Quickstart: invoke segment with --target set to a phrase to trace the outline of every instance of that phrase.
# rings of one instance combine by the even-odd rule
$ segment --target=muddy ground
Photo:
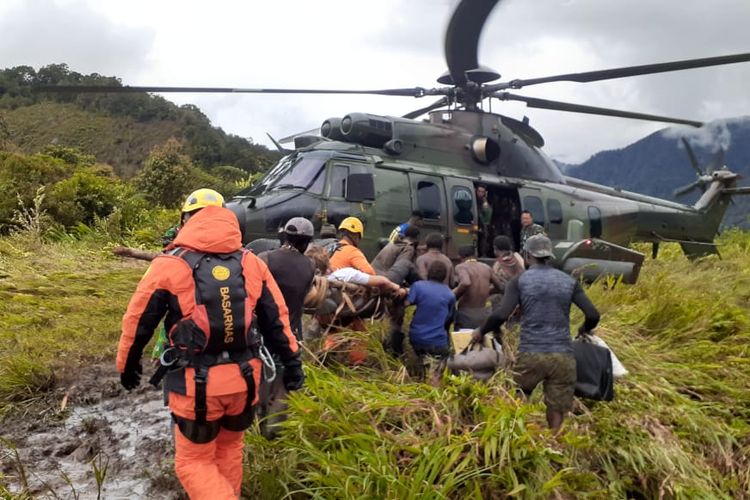
[[[36,498],[87,498],[125,499],[142,498],[177,499],[184,498],[173,471],[172,435],[168,410],[163,405],[162,392],[143,381],[139,389],[129,393],[122,388],[111,364],[101,364],[81,369],[78,373],[58,374],[57,387],[45,402],[29,408],[22,417],[17,416],[4,423],[0,445],[0,465],[3,478],[13,492],[26,491]]]

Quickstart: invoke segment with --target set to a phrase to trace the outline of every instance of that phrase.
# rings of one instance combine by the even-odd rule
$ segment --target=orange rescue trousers
[[[367,342],[359,339],[347,339],[338,332],[343,327],[329,326],[335,319],[335,315],[318,315],[317,318],[322,327],[330,328],[326,334],[323,343],[323,352],[332,354],[341,353],[346,355],[346,362],[351,366],[363,365],[367,357]],[[358,332],[367,332],[365,322],[360,318],[354,318],[348,325],[343,328]]]
[[[204,444],[196,444],[183,435],[175,424],[175,466],[176,474],[191,500],[235,500],[239,497],[243,473],[243,439],[244,431],[231,431],[221,428],[216,439]],[[232,394],[219,396],[207,396],[207,421],[219,420],[223,415],[236,415],[243,412],[248,392]],[[188,419],[195,419],[195,398],[169,392],[169,408],[176,416]]]

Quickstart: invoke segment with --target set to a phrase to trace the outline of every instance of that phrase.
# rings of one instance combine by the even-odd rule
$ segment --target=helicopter
[[[499,0],[461,0],[456,6],[447,26],[444,48],[448,71],[436,80],[442,86],[367,90],[337,89],[264,89],[215,87],[73,86],[42,87],[40,91],[105,92],[217,92],[295,94],[365,94],[391,96],[437,97],[436,101],[400,117],[357,112],[324,120],[318,130],[288,137],[295,149],[284,149],[285,140],[273,142],[285,156],[254,185],[233,198],[227,205],[238,215],[245,242],[276,237],[278,228],[293,216],[308,217],[318,228],[325,223],[337,225],[350,214],[363,220],[365,232],[360,248],[372,259],[387,235],[417,210],[423,217],[422,233],[438,232],[445,236],[447,255],[456,259],[460,245],[474,245],[481,258],[489,258],[478,240],[504,234],[518,245],[520,240],[519,212],[527,210],[553,241],[554,264],[568,272],[577,272],[589,281],[603,274],[617,275],[630,284],[637,280],[645,255],[628,247],[633,242],[649,242],[656,258],[661,242],[677,242],[689,258],[718,253],[714,240],[732,195],[750,194],[750,187],[736,187],[739,176],[724,165],[721,152],[704,168],[698,162],[688,142],[684,142],[697,180],[677,190],[680,195],[700,188],[704,193],[694,205],[686,205],[566,177],[543,151],[544,138],[526,121],[483,110],[484,100],[517,101],[533,108],[699,126],[698,121],[528,97],[512,92],[529,86],[562,81],[585,83],[750,61],[748,53],[497,82],[501,75],[478,62],[478,44],[483,25]],[[480,230],[476,191],[483,186],[494,215],[486,228]]]

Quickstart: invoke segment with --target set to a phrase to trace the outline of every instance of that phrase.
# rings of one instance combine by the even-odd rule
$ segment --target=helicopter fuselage
[[[345,131],[344,122],[351,117],[350,136],[328,132],[333,138],[306,138],[309,143],[283,158],[261,181],[235,198],[232,204],[244,224],[244,239],[275,238],[278,230],[292,216],[308,217],[318,228],[323,222],[337,225],[350,214],[363,220],[366,232],[360,246],[371,259],[390,232],[417,210],[423,214],[422,234],[437,232],[445,236],[447,255],[456,259],[460,245],[476,245],[478,235],[476,187],[485,185],[493,212],[488,238],[503,233],[519,244],[521,210],[529,210],[553,241],[562,268],[574,247],[584,250],[596,242],[600,252],[588,255],[592,261],[624,260],[639,268],[643,255],[623,248],[633,241],[679,241],[710,245],[721,221],[729,197],[719,195],[702,209],[565,177],[541,149],[542,139],[528,124],[495,114],[464,111],[433,112],[429,122],[355,114],[344,117],[338,128]]]

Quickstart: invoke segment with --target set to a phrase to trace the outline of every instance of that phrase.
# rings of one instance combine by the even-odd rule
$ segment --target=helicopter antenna
[[[292,151],[285,148],[269,133],[267,131],[266,134],[280,153],[285,154],[291,153]]]

